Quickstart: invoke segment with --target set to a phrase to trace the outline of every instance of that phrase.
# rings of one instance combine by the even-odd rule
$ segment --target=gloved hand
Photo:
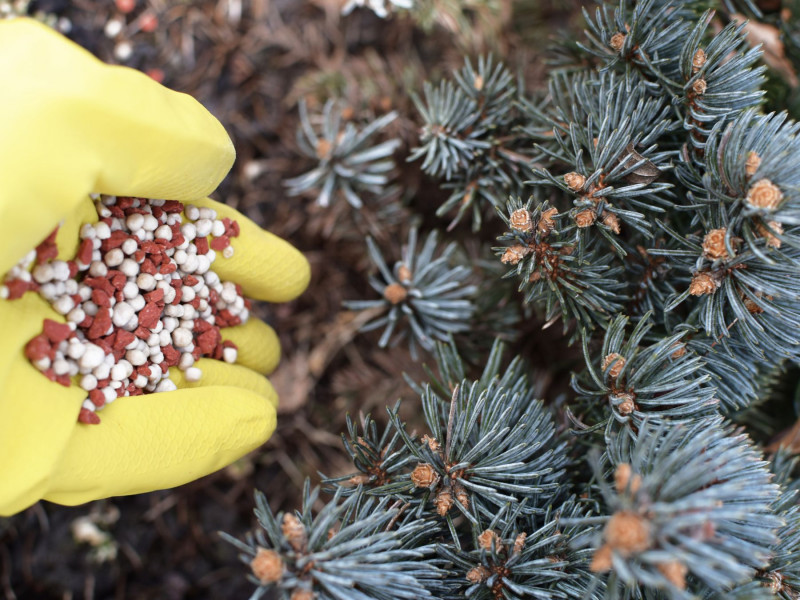
[[[220,123],[190,96],[168,90],[135,70],[104,65],[85,51],[44,26],[25,19],[0,22],[0,254],[0,277],[62,222],[57,238],[60,259],[73,259],[77,250],[80,224],[98,220],[89,192],[188,201],[239,221],[242,233],[232,241],[236,255],[215,261],[214,269],[222,279],[240,283],[246,296],[275,302],[290,300],[304,290],[309,278],[308,264],[299,252],[226,206],[204,199],[229,171],[235,155],[231,142]],[[26,343],[41,331],[44,318],[65,322],[39,295],[28,291],[21,299],[0,301],[0,515],[14,514],[42,498],[70,505],[110,496],[138,493],[180,485],[221,468],[264,442],[275,428],[277,397],[266,377],[280,358],[277,336],[269,326],[254,319],[243,325],[223,330],[223,337],[239,345],[238,365],[204,358],[197,363],[204,374],[198,383],[186,383],[177,369],[170,369],[178,391],[123,398],[101,410],[102,424],[91,427],[75,422],[86,393],[76,386],[64,387],[45,378],[22,354]]]

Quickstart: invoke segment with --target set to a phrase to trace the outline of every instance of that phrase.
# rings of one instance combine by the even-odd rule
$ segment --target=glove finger
[[[238,348],[236,364],[243,366],[258,373],[266,375],[272,372],[276,367],[280,359],[280,347],[277,335],[271,327],[259,319],[250,319],[247,323],[238,326],[221,329],[223,339],[228,340],[236,344]]]
[[[87,395],[78,387],[67,388],[49,380],[30,363],[22,351],[26,343],[41,332],[43,318],[61,318],[35,295],[29,294],[15,301],[0,301],[0,329],[3,333],[3,342],[0,346],[0,381],[4,382],[0,396],[0,511],[0,515],[14,514],[36,502],[46,490],[48,479],[74,429],[82,402]]]
[[[245,295],[252,298],[274,302],[284,302],[294,299],[307,287],[310,277],[310,267],[304,256],[287,242],[264,230],[248,218],[229,206],[207,199],[203,199],[192,203],[215,209],[219,218],[226,217],[237,220],[240,226],[240,235],[230,241],[235,255],[230,259],[219,259],[214,262],[213,268],[223,280],[233,281],[241,285]]]
[[[0,258],[0,274],[5,272],[30,249],[31,240],[40,241],[91,192],[184,200],[205,196],[213,190],[229,170],[235,155],[231,141],[221,125],[206,109],[190,96],[169,90],[142,73],[129,68],[104,65],[91,54],[40,23],[25,18],[0,22],[0,78],[5,92],[0,95],[0,139],[13,141],[0,144],[0,160],[4,174],[0,197],[0,236],[7,250]]]
[[[187,381],[183,372],[176,368],[170,368],[170,379],[175,382],[179,389],[202,389],[208,386],[224,387],[228,389],[240,388],[255,393],[268,400],[273,407],[277,407],[278,403],[277,394],[268,379],[262,375],[241,365],[226,363],[222,361],[211,359],[199,359],[194,365],[202,370],[202,376],[199,381],[191,382]]]
[[[223,468],[265,442],[276,428],[276,414],[274,404],[262,395],[247,389],[213,385],[119,399],[99,412],[102,424],[76,428],[64,452],[63,458],[51,478],[51,486],[43,498],[60,504],[73,505],[111,496],[135,494],[178,486]]]

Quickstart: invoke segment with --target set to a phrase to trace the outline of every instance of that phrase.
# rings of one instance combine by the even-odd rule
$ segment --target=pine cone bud
[[[705,236],[702,245],[704,255],[711,260],[726,259],[729,257],[725,243],[726,228],[712,229]]]
[[[438,473],[433,468],[430,464],[424,463],[418,463],[411,475],[411,480],[415,487],[420,488],[429,488],[437,484],[440,478]]]
[[[405,300],[407,296],[407,290],[402,284],[396,283],[392,283],[385,287],[383,294],[385,299],[393,305],[399,304]]]
[[[751,206],[773,210],[779,206],[783,198],[783,195],[780,189],[768,179],[764,178],[757,181],[749,188],[746,199]]]
[[[602,216],[602,220],[603,224],[607,226],[615,234],[619,235],[621,231],[620,221],[617,215],[607,211],[603,211]]]
[[[520,208],[511,213],[509,221],[513,229],[526,233],[531,231],[533,229],[533,225],[530,212],[524,208]]]
[[[426,443],[431,451],[436,452],[440,449],[440,445],[436,438],[429,436],[426,433],[421,439],[422,443]]]
[[[677,348],[670,355],[672,359],[677,359],[683,357],[687,352],[686,345],[679,342],[675,342],[672,347]]]
[[[617,511],[607,522],[604,533],[606,541],[609,547],[623,556],[628,556],[632,554],[645,551],[650,547],[650,525],[644,518],[630,511]]]
[[[760,314],[764,312],[764,309],[760,306],[752,299],[748,296],[743,293],[741,295],[745,308],[752,314]],[[762,298],[764,293],[758,290],[755,294],[757,298]],[[767,296],[767,300],[772,300],[772,296]]]
[[[712,275],[707,272],[698,272],[693,275],[690,285],[689,290],[690,295],[699,296],[711,294],[715,292],[719,285]]]
[[[682,590],[686,588],[686,576],[688,572],[688,568],[682,563],[678,561],[668,561],[657,565],[659,572],[673,585],[677,588]]]
[[[527,537],[527,533],[521,532],[516,538],[514,544],[514,548],[513,550],[514,554],[520,554],[524,549],[525,542]]]
[[[453,506],[453,497],[449,489],[443,488],[435,495],[434,504],[438,514],[443,518]]]
[[[754,175],[758,169],[761,163],[761,158],[756,152],[750,151],[747,156],[745,167],[746,174],[749,178]]]
[[[316,155],[318,159],[323,160],[330,158],[331,153],[333,146],[330,141],[324,138],[320,138],[316,145]]]
[[[397,277],[400,282],[410,282],[412,278],[412,272],[406,265],[402,264],[397,268]]]
[[[466,578],[469,582],[474,584],[481,583],[487,580],[491,574],[488,568],[482,565],[480,565],[473,568],[467,573]]]
[[[766,239],[766,246],[774,248],[780,248],[782,243],[780,239],[773,233],[773,231],[780,235],[784,233],[783,225],[779,222],[775,221],[769,221],[766,226],[760,222],[756,224],[756,229],[759,234]]]
[[[564,175],[564,180],[570,190],[575,191],[580,191],[584,186],[586,181],[586,177],[576,172],[570,172]]]
[[[256,556],[250,561],[250,566],[254,574],[262,584],[274,583],[281,580],[284,568],[284,564],[279,554],[274,551],[259,547]]]
[[[477,92],[482,90],[484,85],[484,81],[482,77],[480,75],[476,75],[474,78],[473,82],[473,86]]]
[[[618,53],[622,51],[626,38],[626,34],[619,32],[611,36],[610,44],[611,48],[618,52]]]
[[[347,483],[354,486],[363,485],[367,484],[371,478],[367,475],[362,473],[363,474],[358,474],[351,477],[347,481]]]
[[[705,65],[707,58],[704,51],[701,47],[695,53],[692,60],[692,71],[695,75]]]
[[[517,243],[516,245],[509,247],[504,253],[501,258],[501,263],[515,265],[519,263],[519,261],[532,251],[530,248]]]
[[[692,84],[692,89],[696,95],[703,95],[707,88],[707,82],[701,78],[697,80]]]
[[[549,234],[554,229],[555,225],[553,217],[559,212],[555,207],[542,211],[540,219],[537,224],[537,229],[540,234],[545,235]]]
[[[594,210],[590,209],[585,209],[575,214],[575,219],[576,223],[579,228],[584,228],[589,227],[595,222],[596,218],[596,214]]]
[[[286,512],[283,517],[282,525],[281,529],[283,534],[293,549],[297,552],[305,551],[307,542],[307,537],[305,527],[295,515]]]
[[[480,548],[486,550],[491,550],[492,544],[494,542],[495,551],[499,553],[504,551],[504,546],[498,534],[492,530],[486,529],[478,536],[478,543]]]
[[[606,544],[597,549],[594,554],[589,569],[595,573],[600,573],[609,571],[612,567],[612,549]]]
[[[641,483],[641,476],[632,472],[631,466],[627,463],[620,463],[616,468],[614,474],[616,488],[618,493],[623,493],[628,489],[633,495],[639,490]]]
[[[303,589],[298,588],[293,591],[291,595],[290,600],[313,600],[315,594],[311,590]]]
[[[634,397],[628,393],[621,393],[616,396],[623,400],[617,405],[617,409],[620,414],[624,416],[630,415],[635,409]]]
[[[469,509],[470,503],[470,498],[468,493],[462,485],[457,482],[455,482],[453,487],[456,495],[456,499],[461,505],[465,509]]]
[[[616,379],[626,364],[626,359],[617,353],[611,353],[603,358],[601,365],[601,369],[605,372],[611,365],[611,367],[608,373],[611,378]]]

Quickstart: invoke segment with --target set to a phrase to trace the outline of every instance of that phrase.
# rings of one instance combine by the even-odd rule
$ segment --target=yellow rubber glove
[[[215,261],[214,269],[222,279],[241,283],[245,296],[276,302],[292,299],[307,286],[309,265],[298,251],[229,208],[205,198],[228,172],[234,159],[234,148],[220,123],[191,97],[164,88],[138,71],[106,65],[45,26],[26,19],[0,21],[0,216],[0,277],[59,224],[59,258],[70,259],[76,254],[80,224],[98,219],[87,194],[96,193],[189,201],[240,221],[241,235],[232,240],[235,256]],[[41,331],[44,318],[63,321],[38,294],[29,292],[22,299],[0,302],[0,516],[16,513],[42,498],[70,505],[110,496],[138,493],[180,485],[219,469],[264,442],[275,428],[277,397],[265,376],[279,361],[278,337],[266,324],[255,320],[222,332],[239,346],[238,365],[207,359],[197,362],[203,373],[201,381],[187,384],[173,368],[177,391],[123,398],[101,410],[102,424],[91,427],[75,422],[86,394],[76,386],[67,388],[47,380],[23,355],[24,344]]]

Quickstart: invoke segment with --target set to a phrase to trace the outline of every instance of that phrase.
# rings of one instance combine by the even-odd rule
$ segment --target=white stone
[[[196,367],[191,367],[186,369],[184,373],[186,381],[191,382],[195,382],[200,380],[202,376],[202,370]]]
[[[80,385],[81,388],[88,392],[94,390],[97,386],[98,381],[96,377],[92,373],[88,373],[81,378]]]
[[[155,392],[162,392],[173,391],[177,389],[177,387],[173,381],[169,379],[163,379],[156,385]]]
[[[112,322],[118,327],[124,327],[136,313],[134,309],[128,302],[120,302],[115,305],[113,309]]]
[[[71,297],[67,295],[63,295],[54,302],[52,306],[58,313],[62,315],[66,315],[75,307],[75,303]]]
[[[183,327],[178,327],[173,330],[172,335],[172,342],[175,346],[179,347],[183,347],[187,346],[192,343],[193,338],[193,334],[190,330]]]
[[[160,239],[171,240],[172,238],[172,232],[171,228],[167,225],[162,225],[157,228],[154,233],[155,237]]]
[[[238,352],[236,348],[230,347],[224,347],[222,355],[224,361],[232,364],[236,362],[238,356]]]
[[[106,265],[110,267],[115,267],[120,265],[123,261],[125,257],[123,251],[118,248],[112,248],[106,252],[103,259]]]
[[[127,351],[125,357],[132,365],[137,366],[141,366],[146,362],[147,358],[143,352],[137,349]]]
[[[102,363],[103,363],[105,355],[103,349],[96,345],[88,342],[84,353],[78,361],[82,370],[88,371],[93,369]]]

